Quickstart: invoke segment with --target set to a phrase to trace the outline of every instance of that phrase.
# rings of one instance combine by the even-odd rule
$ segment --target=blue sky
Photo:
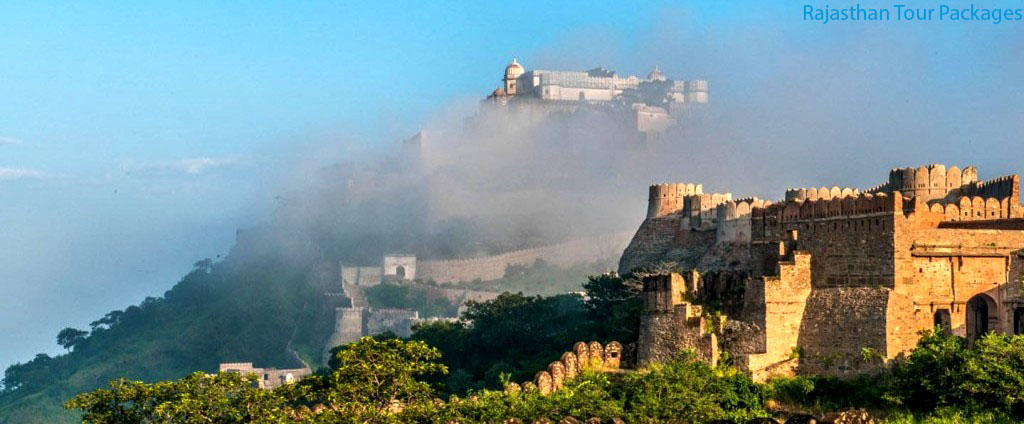
[[[1021,92],[1023,23],[813,23],[801,21],[802,4],[755,2],[343,2],[0,2],[0,250],[0,367],[41,351],[58,352],[53,336],[64,326],[85,327],[89,321],[169,288],[198,259],[227,252],[236,229],[264,219],[277,175],[300,164],[323,164],[344,144],[387,147],[452,109],[461,110],[496,87],[504,65],[514,54],[528,67],[587,69],[600,65],[629,74],[644,74],[656,63],[671,76],[710,79],[716,116],[709,124],[707,147],[724,159],[713,167],[737,169],[725,182],[745,182],[761,192],[831,178],[850,185],[873,186],[890,166],[937,162],[978,164],[987,177],[1019,170],[1024,96]],[[755,156],[767,166],[804,170],[750,181],[748,159]],[[1021,7],[1019,2],[992,2],[986,5]],[[873,171],[846,170],[853,162]],[[861,3],[863,7],[890,7],[889,3]]]

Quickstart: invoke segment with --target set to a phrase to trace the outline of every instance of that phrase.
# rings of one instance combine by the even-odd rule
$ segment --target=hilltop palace
[[[678,117],[690,107],[707,104],[709,94],[707,80],[692,80],[688,81],[668,79],[657,67],[644,79],[633,76],[621,77],[613,71],[602,68],[580,71],[527,70],[514,58],[506,67],[502,80],[503,84],[484,100],[484,104],[506,109],[525,111],[535,116],[542,117],[554,111],[573,111],[585,106],[619,112],[630,121],[637,131],[647,134],[661,133],[676,125]]]
[[[738,367],[761,379],[774,374],[812,373],[840,375],[869,371],[917,346],[919,331],[939,326],[972,340],[990,331],[1024,334],[1024,209],[1020,204],[1019,175],[979,181],[977,169],[931,165],[891,170],[887,182],[866,190],[831,188],[789,189],[780,204],[753,198],[733,199],[731,194],[710,194],[699,184],[663,184],[650,187],[648,215],[621,258],[620,273],[646,268],[654,273],[643,279],[644,308],[636,357],[640,362],[663,361],[688,348],[712,363],[725,351]]]

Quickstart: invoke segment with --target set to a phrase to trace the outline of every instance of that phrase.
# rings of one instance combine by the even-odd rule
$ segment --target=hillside
[[[322,295],[326,292],[337,292],[337,267],[293,243],[267,238],[238,245],[224,261],[203,260],[160,298],[148,298],[142,303],[106,314],[76,336],[73,329],[69,331],[68,353],[52,357],[41,354],[27,362],[6,369],[0,394],[0,423],[31,423],[74,422],[77,416],[62,409],[63,402],[78,393],[103,386],[108,381],[121,377],[146,381],[177,379],[196,371],[215,371],[221,362],[249,361],[264,367],[302,367],[295,354],[315,368],[324,344],[334,329],[335,307],[348,305],[344,297]],[[454,286],[487,291],[507,291],[549,295],[581,290],[587,276],[603,272],[614,266],[614,258],[561,268],[540,260],[529,266],[509,266],[503,278],[489,282],[475,281]],[[419,309],[424,316],[452,316],[459,305],[444,303],[424,292],[435,288],[428,285],[381,286],[374,289],[371,306]],[[477,387],[479,381],[463,385]]]
[[[289,351],[289,345],[307,359],[319,352],[333,326],[333,305],[326,303],[332,300],[323,295],[325,281],[317,276],[315,262],[251,252],[240,254],[236,253],[221,262],[202,261],[160,298],[148,298],[140,304],[109,313],[92,324],[88,334],[74,343],[69,353],[52,357],[41,354],[29,362],[11,366],[4,374],[4,389],[0,394],[0,423],[35,423],[74,422],[77,416],[62,409],[63,402],[75,394],[105,385],[107,381],[118,377],[154,381],[179,378],[197,370],[215,371],[220,362],[251,361],[262,366],[288,367],[301,365]]]

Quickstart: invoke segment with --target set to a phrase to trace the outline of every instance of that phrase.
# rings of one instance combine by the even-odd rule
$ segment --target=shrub
[[[765,398],[791,404],[801,405],[813,408],[820,411],[827,411],[857,407],[879,407],[884,405],[883,397],[885,388],[883,375],[864,375],[848,379],[843,379],[831,376],[814,376],[776,377],[769,380],[764,386],[764,394]]]
[[[649,423],[676,420],[699,422],[722,418],[745,419],[764,414],[760,390],[746,375],[729,368],[713,368],[702,362],[695,360],[692,353],[687,353],[675,360],[627,375],[622,379],[621,394],[627,413],[627,422],[640,422]]]
[[[915,410],[930,410],[936,406],[961,405],[968,401],[961,387],[968,377],[965,373],[965,366],[967,354],[967,343],[965,339],[954,336],[947,331],[938,329],[923,332],[918,347],[905,358],[894,363],[892,367],[885,398],[893,403]]]

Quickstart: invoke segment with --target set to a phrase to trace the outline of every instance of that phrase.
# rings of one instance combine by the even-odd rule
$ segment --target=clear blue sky
[[[0,288],[0,367],[39,352],[55,352],[54,335],[65,326],[83,327],[106,312],[166,291],[194,260],[227,252],[235,228],[258,222],[266,211],[268,170],[285,168],[309,144],[320,150],[333,137],[370,145],[396,142],[453,105],[479,98],[497,86],[504,64],[515,54],[529,67],[585,69],[601,65],[630,74],[644,74],[656,63],[671,76],[711,79],[714,106],[721,110],[719,136],[737,142],[736,148],[758,148],[786,155],[833,161],[830,167],[808,166],[808,182],[843,167],[837,156],[857,159],[876,170],[895,165],[964,159],[990,168],[983,176],[1018,170],[1024,115],[1021,85],[1024,23],[814,23],[802,21],[802,4],[791,2],[687,2],[371,2],[321,1],[242,2],[24,2],[0,2]],[[870,185],[881,181],[873,173],[848,183]],[[860,3],[864,7],[890,7],[892,2]],[[1021,7],[1019,2],[991,2],[985,5]],[[737,150],[737,156],[758,156],[762,153]]]

